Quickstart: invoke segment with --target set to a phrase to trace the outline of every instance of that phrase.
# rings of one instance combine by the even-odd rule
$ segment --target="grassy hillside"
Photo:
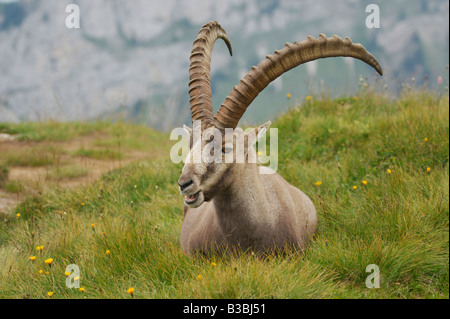
[[[282,256],[257,257],[248,255],[191,259],[180,252],[179,243],[183,203],[176,184],[182,166],[171,163],[168,153],[171,143],[167,135],[152,132],[153,142],[145,144],[149,152],[165,151],[151,159],[138,161],[106,174],[98,181],[75,189],[49,188],[25,199],[10,216],[0,222],[0,297],[6,298],[132,298],[126,289],[134,287],[134,298],[449,298],[449,96],[438,99],[428,92],[413,92],[394,100],[370,94],[333,100],[312,98],[278,118],[271,126],[279,129],[279,173],[291,183],[305,192],[315,203],[319,217],[319,227],[317,235],[305,253],[291,251]],[[45,134],[45,125],[26,124],[17,126],[1,124],[0,132],[20,132],[23,136],[38,135],[43,140],[51,138],[52,134]],[[369,263],[378,265],[381,273],[381,289],[366,289],[366,267]],[[80,284],[85,290],[67,289],[65,270],[70,263],[80,267]],[[83,133],[73,129],[79,124],[63,124],[75,132],[66,139],[100,130],[114,130],[115,126],[104,124],[83,125]],[[129,126],[126,145],[131,146],[145,134],[145,127],[138,133]],[[50,267],[43,261],[53,259]]]

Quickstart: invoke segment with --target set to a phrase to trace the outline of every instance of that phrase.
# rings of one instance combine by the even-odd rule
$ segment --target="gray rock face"
[[[351,0],[338,1],[250,0],[217,1],[211,0],[184,1],[178,0],[152,1],[85,0],[73,1],[50,0],[21,0],[0,6],[0,121],[42,120],[47,119],[67,120],[116,119],[134,119],[164,130],[190,122],[187,90],[189,58],[192,43],[200,26],[210,20],[218,20],[227,31],[233,46],[235,56],[230,58],[223,44],[216,44],[212,64],[213,98],[216,110],[239,78],[266,55],[283,46],[285,42],[301,41],[309,34],[316,36],[320,33],[350,36],[354,42],[360,42],[379,59],[385,71],[384,81],[391,87],[399,87],[399,81],[414,76],[418,81],[428,75],[433,79],[442,73],[448,61],[449,44],[448,1],[397,1],[380,5],[381,29],[368,29],[365,25],[367,3]],[[301,99],[322,80],[327,88],[341,94],[354,92],[360,74],[373,77],[373,73],[361,63],[346,60],[346,63],[322,61],[308,65],[301,71],[292,71],[276,81],[257,99],[244,118],[248,122],[265,120],[287,107],[284,96],[290,91],[296,99]],[[66,6],[73,2],[80,7],[81,29],[66,29]]]

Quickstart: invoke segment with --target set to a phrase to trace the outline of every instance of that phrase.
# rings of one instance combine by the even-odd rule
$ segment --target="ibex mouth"
[[[185,203],[188,204],[192,204],[196,202],[199,196],[200,191],[194,194],[188,195],[185,196]]]

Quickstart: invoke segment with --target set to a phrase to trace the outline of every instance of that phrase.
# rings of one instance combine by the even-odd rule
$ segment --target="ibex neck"
[[[214,201],[215,209],[221,229],[230,240],[236,240],[242,243],[242,238],[251,241],[260,235],[260,229],[268,226],[270,219],[267,213],[267,205],[263,186],[260,179],[258,166],[254,164],[238,164],[233,173],[235,174],[234,182],[228,187],[215,196]]]

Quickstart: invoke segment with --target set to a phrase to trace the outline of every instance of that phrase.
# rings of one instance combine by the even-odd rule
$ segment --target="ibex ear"
[[[192,136],[192,129],[185,125],[183,125],[184,130],[187,132],[188,132],[189,135]]]
[[[248,145],[253,145],[264,135],[271,124],[271,121],[269,121],[264,124],[252,129],[251,129],[245,133],[246,135],[246,142],[250,144]]]
[[[257,139],[258,141],[266,132],[270,126],[271,125],[271,121],[269,121],[264,124],[256,128],[255,127]]]
[[[184,130],[189,134],[189,147],[192,148],[193,144],[193,136],[192,132],[193,130],[187,126],[185,125],[183,125]]]

